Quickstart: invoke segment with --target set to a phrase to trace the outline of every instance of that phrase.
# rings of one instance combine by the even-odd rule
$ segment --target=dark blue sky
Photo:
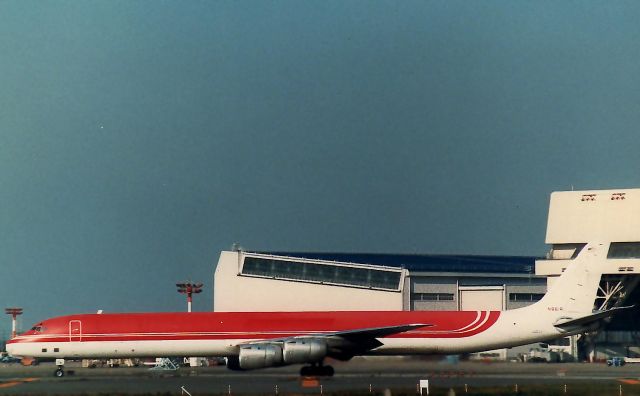
[[[175,281],[189,278],[206,282],[205,293],[196,299],[195,309],[211,310],[212,274],[219,252],[237,241],[248,250],[544,255],[544,237],[549,193],[555,190],[640,187],[640,2],[399,1],[232,1],[172,2],[148,1],[1,1],[0,6],[0,266],[3,278],[0,303],[25,307],[25,326],[44,317],[103,309],[107,311],[184,310],[185,302],[175,291]]]

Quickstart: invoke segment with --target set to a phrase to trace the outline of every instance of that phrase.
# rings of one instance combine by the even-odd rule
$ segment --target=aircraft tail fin
[[[581,317],[592,314],[601,278],[603,274],[602,265],[607,253],[608,244],[587,244],[575,259],[569,261],[567,268],[553,284],[543,298],[534,306],[539,309],[557,314],[568,313],[573,317],[577,315]]]

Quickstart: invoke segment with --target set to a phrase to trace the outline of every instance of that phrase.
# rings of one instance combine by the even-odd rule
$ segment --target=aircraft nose
[[[6,345],[6,349],[7,353],[11,356],[17,357],[21,357],[20,344],[15,342],[11,342],[13,343],[7,343]]]

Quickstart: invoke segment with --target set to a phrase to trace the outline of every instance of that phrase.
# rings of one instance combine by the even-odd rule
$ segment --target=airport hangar
[[[522,307],[540,300],[547,289],[586,244],[592,242],[612,242],[605,265],[610,268],[602,280],[599,295],[594,309],[606,309],[616,306],[640,303],[640,288],[636,288],[640,272],[640,189],[612,190],[556,192],[551,195],[546,240],[551,247],[545,258],[518,256],[441,255],[417,255],[330,253],[252,252],[237,249],[221,252],[214,276],[214,311],[264,311],[391,310],[504,310]],[[637,310],[617,316],[605,329],[585,336],[573,336],[564,352],[573,358],[596,360],[615,355],[633,356],[640,354],[640,323]],[[531,347],[487,351],[475,356],[505,359],[527,351]]]

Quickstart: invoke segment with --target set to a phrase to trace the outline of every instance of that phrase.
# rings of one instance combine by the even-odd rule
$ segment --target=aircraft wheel
[[[312,376],[314,375],[313,371],[314,367],[312,366],[303,366],[300,370],[300,375],[303,377]]]
[[[54,376],[57,377],[63,377],[64,375],[64,370],[60,368],[59,368],[55,371]]]
[[[316,365],[312,365],[310,366],[303,366],[300,371],[300,375],[304,377],[319,376],[330,377],[334,375],[334,369],[332,366]]]
[[[300,375],[304,377],[319,376],[330,377],[334,375],[334,368],[331,366],[303,366],[300,371]]]
[[[334,374],[334,368],[331,366],[323,366],[319,367],[321,374],[318,374],[323,376],[332,377]]]

